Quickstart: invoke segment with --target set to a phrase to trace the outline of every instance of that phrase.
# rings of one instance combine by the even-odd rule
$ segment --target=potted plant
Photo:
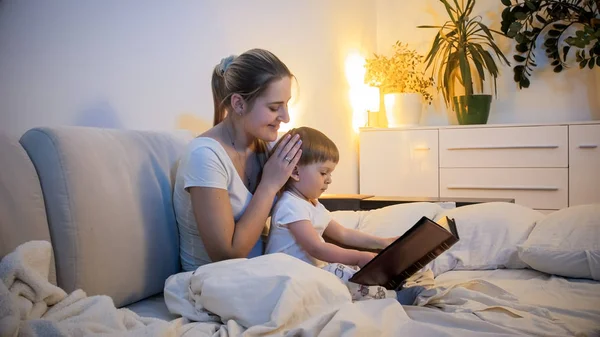
[[[445,7],[450,20],[440,26],[419,26],[419,28],[435,28],[440,30],[435,37],[425,61],[427,70],[433,65],[432,73],[437,72],[438,90],[442,91],[446,106],[455,111],[458,124],[486,124],[488,119],[492,95],[487,94],[475,94],[475,88],[479,93],[483,93],[484,82],[487,73],[492,80],[494,95],[497,95],[496,80],[500,72],[493,55],[502,63],[510,64],[496,44],[492,33],[502,34],[489,28],[481,22],[481,16],[472,16],[475,0],[453,0],[453,5],[447,0],[440,0]],[[458,96],[457,85],[464,87],[464,94]]]
[[[431,104],[432,96],[428,90],[433,86],[433,78],[425,76],[423,69],[423,56],[406,45],[398,41],[394,44],[392,56],[388,57],[376,54],[371,58],[366,60],[365,84],[379,88],[381,93],[384,97],[388,126],[393,127],[404,125],[418,125],[420,118],[424,99]]]
[[[540,38],[554,72],[560,72],[569,66],[568,57],[571,47],[576,49],[575,56],[580,68],[587,67],[592,70],[595,66],[600,67],[600,0],[525,0],[521,1],[501,0],[506,7],[502,13],[501,31],[509,37],[514,39],[517,43],[515,48],[517,53],[513,57],[517,63],[514,67],[514,80],[520,88],[528,88],[530,84],[529,78],[536,64],[534,51]]]

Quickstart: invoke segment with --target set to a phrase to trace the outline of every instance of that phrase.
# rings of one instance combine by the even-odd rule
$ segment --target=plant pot
[[[462,125],[475,124],[486,124],[489,116],[492,97],[491,95],[471,95],[467,96],[459,96],[453,97],[453,103],[454,109],[458,123]]]
[[[419,125],[423,106],[422,99],[422,95],[419,93],[390,93],[384,95],[385,108],[388,127],[413,126]]]

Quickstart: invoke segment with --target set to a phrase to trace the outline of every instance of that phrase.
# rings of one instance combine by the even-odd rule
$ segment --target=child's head
[[[286,132],[291,136],[298,134],[302,142],[301,148],[302,154],[297,166],[294,170],[284,189],[288,190],[292,189],[297,191],[309,199],[316,199],[326,190],[331,181],[331,175],[339,160],[339,152],[334,142],[321,132],[315,129],[307,127],[299,127]],[[273,148],[278,148],[276,144]],[[280,138],[285,138],[285,135]]]

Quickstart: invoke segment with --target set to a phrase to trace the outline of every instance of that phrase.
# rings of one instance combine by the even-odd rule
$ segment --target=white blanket
[[[0,336],[220,336],[391,336],[408,335],[431,336],[478,336],[491,333],[495,336],[538,335],[571,335],[570,329],[545,311],[521,304],[511,295],[499,288],[483,282],[460,284],[451,287],[437,288],[424,292],[419,299],[420,306],[402,307],[395,299],[373,300],[352,303],[348,289],[333,275],[284,254],[273,254],[251,259],[241,259],[211,264],[198,268],[195,272],[177,274],[168,279],[165,288],[165,298],[170,311],[184,316],[171,322],[141,317],[127,309],[117,309],[108,296],[87,296],[81,289],[68,294],[47,281],[51,250],[50,244],[42,241],[31,241],[19,247],[0,262]]]
[[[107,296],[95,296],[89,297],[80,289],[69,294],[47,281],[52,251],[51,245],[45,241],[30,241],[20,246],[10,254],[4,257],[0,264],[0,332],[0,336],[80,336],[101,335],[136,336],[176,336],[182,322],[178,321],[168,322],[156,319],[140,317],[128,309],[116,309],[111,298]]]

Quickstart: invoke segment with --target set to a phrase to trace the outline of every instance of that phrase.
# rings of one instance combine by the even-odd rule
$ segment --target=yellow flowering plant
[[[393,47],[393,52],[391,58],[383,55],[374,54],[373,58],[366,59],[366,64],[365,83],[371,86],[379,87],[383,94],[392,93],[420,93],[427,102],[431,105],[432,95],[429,91],[434,82],[432,77],[427,77],[422,69],[424,56],[409,48],[408,45],[397,41]]]

